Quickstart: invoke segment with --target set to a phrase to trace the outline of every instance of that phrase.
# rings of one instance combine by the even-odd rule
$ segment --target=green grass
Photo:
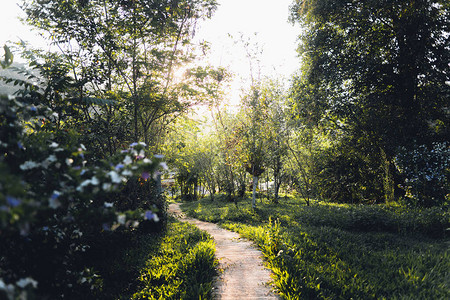
[[[210,299],[213,279],[216,274],[215,246],[211,237],[205,232],[190,224],[179,222],[170,217],[164,230],[151,233],[137,231],[131,232],[110,232],[99,245],[92,257],[95,262],[95,270],[103,275],[97,279],[102,281],[104,287],[93,298],[98,299]],[[92,298],[87,294],[85,298]]]
[[[450,213],[441,209],[408,209],[400,207],[340,205],[315,202],[309,207],[301,200],[290,198],[282,199],[279,204],[259,203],[256,210],[251,210],[251,202],[249,198],[239,201],[237,206],[221,197],[217,197],[213,203],[209,199],[183,204],[182,208],[191,216],[204,220],[219,223],[224,227],[238,232],[257,243],[267,258],[267,263],[274,273],[274,282],[280,294],[287,299],[450,299],[450,260],[448,232],[450,225]]]
[[[152,253],[146,263],[146,266],[141,270],[139,278],[140,284],[140,290],[133,295],[132,299],[209,299],[211,295],[212,284],[213,278],[216,273],[215,268],[217,264],[215,257],[215,246],[210,236],[192,225],[172,220],[168,225],[167,233],[162,239],[158,249]]]

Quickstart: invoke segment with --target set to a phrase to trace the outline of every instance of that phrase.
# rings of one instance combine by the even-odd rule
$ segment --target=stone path
[[[169,205],[169,213],[171,213],[182,221],[188,222],[207,232],[214,238],[216,245],[216,256],[219,261],[219,268],[223,271],[216,281],[213,293],[215,299],[227,300],[248,299],[281,299],[272,292],[270,286],[266,283],[271,280],[270,275],[270,271],[263,266],[261,252],[257,250],[253,243],[245,239],[240,238],[239,234],[221,228],[215,224],[201,221],[185,217],[180,208],[178,203]]]

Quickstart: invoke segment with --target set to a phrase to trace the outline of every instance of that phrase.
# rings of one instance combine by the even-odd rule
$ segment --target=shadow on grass
[[[102,275],[91,280],[102,280],[102,290],[93,295],[89,294],[82,297],[86,299],[210,299],[213,279],[216,274],[215,268],[217,264],[214,254],[215,248],[211,236],[192,225],[180,222],[169,216],[166,227],[162,231],[154,232],[144,232],[137,230],[132,230],[108,232],[103,235],[101,240],[96,241],[96,247],[89,250],[89,257],[96,273]]]
[[[145,267],[147,261],[153,253],[157,253],[161,246],[161,242],[167,231],[154,232],[146,233],[135,230],[126,230],[122,231],[107,232],[95,243],[95,247],[89,250],[89,257],[95,270],[100,274],[103,281],[103,287],[100,293],[96,295],[96,299],[129,299],[138,288],[139,286],[138,278],[141,270]]]

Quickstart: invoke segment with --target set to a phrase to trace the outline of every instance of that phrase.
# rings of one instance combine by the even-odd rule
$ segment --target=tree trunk
[[[279,201],[279,194],[280,182],[281,180],[277,177],[275,177],[274,180],[274,197],[273,202],[277,204]]]
[[[256,190],[258,182],[258,176],[253,176],[253,187],[252,204],[252,208],[255,209],[256,207]]]
[[[215,187],[215,185],[212,179],[207,177],[206,176],[206,181],[209,193],[210,193],[211,201],[214,201]]]
[[[395,199],[394,193],[395,187],[395,185],[392,174],[390,170],[391,163],[387,156],[385,152],[381,147],[380,149],[381,157],[382,161],[381,162],[384,173],[383,183],[384,189],[385,199],[386,203],[393,202]]]
[[[193,195],[194,199],[193,199],[194,201],[197,200],[198,185],[198,181],[199,180],[195,179],[194,184],[194,190]]]
[[[162,193],[162,187],[161,180],[161,176],[162,175],[158,174],[156,180],[156,191],[158,198]]]

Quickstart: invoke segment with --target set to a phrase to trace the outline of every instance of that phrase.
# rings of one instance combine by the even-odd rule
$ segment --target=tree
[[[266,164],[268,168],[272,171],[274,186],[274,197],[273,201],[277,203],[280,188],[287,175],[285,166],[288,152],[289,130],[287,109],[287,93],[282,85],[281,81],[266,79],[268,80],[264,82],[263,97],[262,103],[266,106],[267,113],[267,117],[265,125],[267,147]]]
[[[219,118],[216,128],[218,139],[220,143],[219,148],[219,152],[217,174],[217,180],[219,184],[219,189],[225,190],[227,194],[228,200],[233,201],[237,204],[236,199],[236,191],[239,189],[240,196],[243,196],[245,192],[246,176],[245,165],[244,167],[241,148],[241,138],[240,133],[242,128],[241,124],[242,119],[238,116],[226,111],[218,114]],[[237,190],[237,184],[239,187]]]
[[[197,159],[202,171],[201,176],[202,179],[206,184],[207,189],[211,199],[211,201],[214,201],[214,196],[216,192],[217,188],[217,182],[216,178],[217,174],[218,161],[219,151],[218,153],[219,145],[218,140],[216,134],[206,134],[208,135],[203,135],[201,141],[198,143],[199,151]]]
[[[190,42],[197,19],[210,16],[216,5],[215,0],[193,1],[159,0],[151,1],[136,0],[132,1],[103,1],[98,0],[82,1],[61,1],[49,0],[44,3],[40,1],[24,1],[22,7],[27,14],[27,23],[41,30],[59,52],[77,86],[77,91],[71,98],[82,99],[93,96],[104,99],[113,98],[119,101],[122,106],[121,114],[123,118],[120,123],[126,123],[128,135],[125,140],[142,140],[149,144],[158,141],[157,137],[164,131],[164,127],[193,104],[181,97],[182,87],[173,82],[173,70],[183,63],[191,59],[193,53],[188,51]],[[105,120],[106,126],[111,126],[115,110],[104,110],[99,113],[99,117]],[[109,131],[108,144],[114,137],[114,131]]]
[[[259,177],[265,170],[265,166],[264,166],[267,147],[267,137],[265,136],[264,125],[264,119],[266,119],[266,112],[262,103],[261,89],[257,86],[251,86],[250,90],[243,98],[243,112],[241,120],[241,126],[238,132],[242,161],[248,173],[253,176],[253,186],[252,207],[256,209],[256,190],[259,178]]]
[[[447,1],[426,1],[422,0],[398,1],[337,1],[311,0],[307,1],[295,1],[292,7],[292,20],[300,22],[305,29],[301,36],[299,52],[303,57],[304,65],[301,76],[297,77],[293,88],[296,101],[295,113],[300,115],[308,122],[323,123],[327,121],[330,129],[340,132],[340,144],[347,142],[360,156],[368,158],[359,161],[363,171],[371,173],[382,188],[379,192],[387,201],[394,198],[394,188],[401,180],[396,174],[393,162],[400,147],[414,148],[415,144],[429,144],[434,141],[445,141],[448,137],[449,114],[446,108],[449,94],[449,68],[448,63],[450,50],[449,5]]]

